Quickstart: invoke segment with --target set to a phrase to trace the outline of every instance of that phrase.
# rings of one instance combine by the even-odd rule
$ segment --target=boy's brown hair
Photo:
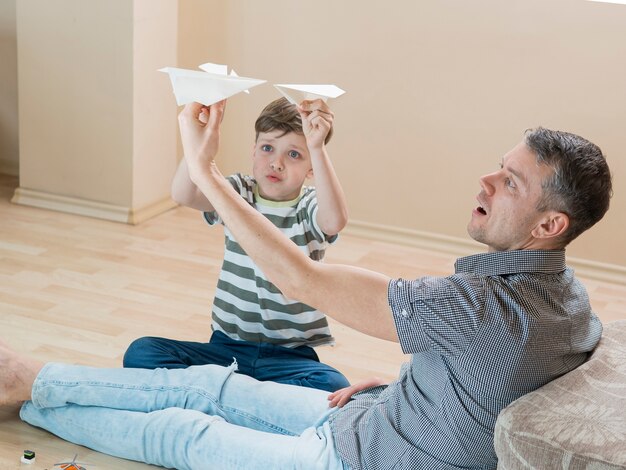
[[[273,101],[266,106],[262,111],[255,123],[256,138],[257,140],[260,132],[266,133],[278,130],[282,132],[281,136],[291,132],[303,134],[301,117],[295,105],[291,104],[286,98],[282,97]],[[325,143],[328,143],[333,133],[332,126],[328,134],[325,139]]]

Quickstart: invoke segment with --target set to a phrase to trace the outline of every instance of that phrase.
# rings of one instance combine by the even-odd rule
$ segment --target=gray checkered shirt
[[[344,462],[354,469],[493,469],[498,465],[492,442],[495,422],[500,411],[514,400],[578,366],[585,361],[601,336],[602,325],[591,309],[585,289],[566,265],[564,251],[540,251],[522,250],[479,254],[457,260],[454,274],[448,277],[426,277],[411,281],[396,279],[389,283],[388,297],[403,353],[412,355],[410,363],[404,364],[399,379],[388,386],[368,390],[358,394],[331,418],[331,427],[337,448]]]

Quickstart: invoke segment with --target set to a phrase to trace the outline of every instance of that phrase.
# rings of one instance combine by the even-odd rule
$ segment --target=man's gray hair
[[[535,153],[538,163],[545,164],[554,169],[552,174],[543,181],[543,194],[538,204],[538,211],[553,210],[565,213],[569,218],[569,228],[562,237],[563,247],[601,219],[608,209],[612,191],[611,173],[605,158],[600,148],[591,142],[575,134],[538,127],[525,132],[525,144]]]

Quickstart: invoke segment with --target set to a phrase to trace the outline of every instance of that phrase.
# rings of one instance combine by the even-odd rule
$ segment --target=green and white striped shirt
[[[221,331],[233,339],[277,344],[285,347],[316,346],[334,343],[325,315],[305,304],[284,297],[278,288],[270,282],[237,242],[228,228],[224,226],[225,238],[225,252],[212,310],[212,329]],[[277,202],[263,199],[258,193],[256,181],[250,176],[235,174],[227,178],[237,192],[257,210],[264,215],[313,260],[319,261],[323,259],[326,247],[337,239],[337,235],[327,236],[321,231],[316,221],[318,209],[315,188],[304,187],[299,197],[293,200]],[[216,212],[204,212],[204,217],[209,226],[223,222]]]

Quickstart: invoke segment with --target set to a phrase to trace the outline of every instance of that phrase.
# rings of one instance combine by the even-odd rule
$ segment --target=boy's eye
[[[300,153],[294,150],[290,150],[292,151],[289,151],[288,156],[291,158],[295,158],[293,159],[300,157]]]
[[[268,152],[272,151],[272,146],[268,144],[264,144],[261,148],[262,151]]]

